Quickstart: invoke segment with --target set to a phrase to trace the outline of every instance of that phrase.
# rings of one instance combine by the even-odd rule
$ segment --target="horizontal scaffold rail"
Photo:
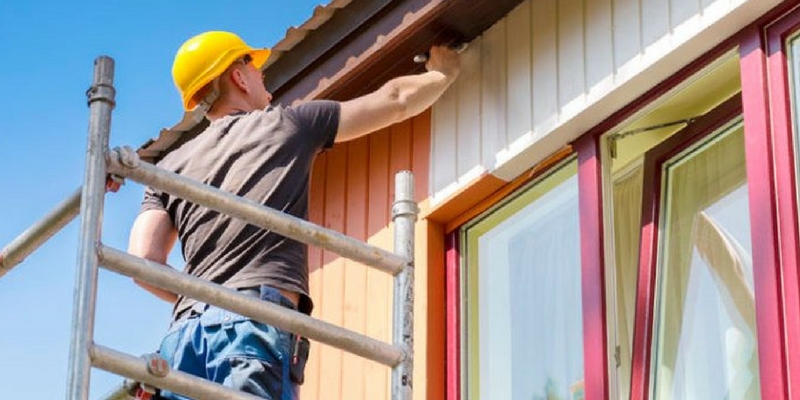
[[[110,247],[100,245],[98,251],[99,263],[106,268],[130,277],[140,279],[158,287],[228,310],[335,347],[391,367],[398,365],[405,358],[405,353],[400,348],[292,310],[242,294],[236,291],[205,280],[182,273],[168,266],[134,256]]]
[[[81,187],[70,196],[54,208],[51,212],[31,226],[0,251],[0,278],[8,272],[15,266],[22,262],[25,258],[58,232],[79,214],[81,199]]]
[[[257,400],[263,398],[232,389],[178,370],[170,370],[165,377],[159,377],[149,372],[145,360],[98,345],[91,345],[89,349],[90,357],[93,365],[106,371],[132,378],[137,381],[185,395],[197,400],[217,400],[221,399],[240,400]],[[113,395],[119,398],[119,392]]]
[[[244,220],[265,229],[271,230],[286,237],[332,251],[342,256],[395,275],[399,273],[409,261],[393,253],[365,243],[336,231],[326,228],[262,205],[254,201],[243,198],[139,160],[138,155],[128,148],[109,151],[108,164],[108,173],[121,176],[172,194],[195,203]]]

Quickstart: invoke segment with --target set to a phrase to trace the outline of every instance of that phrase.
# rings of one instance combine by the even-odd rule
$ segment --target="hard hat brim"
[[[270,49],[263,48],[261,49],[255,49],[249,53],[253,59],[253,63],[256,68],[261,69],[264,65],[268,59],[271,53]]]

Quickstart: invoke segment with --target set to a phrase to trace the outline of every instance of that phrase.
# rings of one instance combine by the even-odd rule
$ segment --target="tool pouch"
[[[304,381],[304,372],[310,349],[310,342],[307,338],[293,335],[293,344],[292,358],[290,361],[290,377],[292,381],[298,385],[302,385]]]

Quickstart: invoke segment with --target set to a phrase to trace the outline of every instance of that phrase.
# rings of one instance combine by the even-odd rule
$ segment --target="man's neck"
[[[248,112],[253,111],[253,107],[249,107],[240,105],[220,104],[219,106],[215,105],[210,111],[206,113],[206,117],[211,121],[219,119],[229,115]]]

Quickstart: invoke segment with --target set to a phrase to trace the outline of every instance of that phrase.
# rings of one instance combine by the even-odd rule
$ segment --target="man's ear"
[[[237,69],[233,69],[230,74],[230,78],[233,85],[240,90],[246,92],[250,92],[246,82],[245,77],[241,70]]]

